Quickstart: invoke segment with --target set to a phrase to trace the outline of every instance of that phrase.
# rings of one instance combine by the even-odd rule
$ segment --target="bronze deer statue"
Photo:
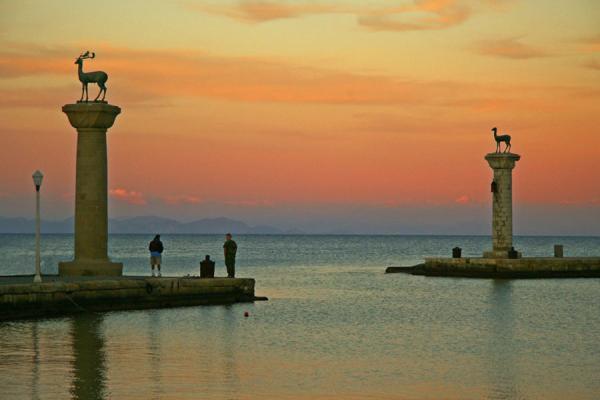
[[[501,152],[501,148],[500,146],[501,142],[505,142],[505,146],[504,153],[509,152],[510,152],[511,144],[511,136],[509,135],[497,135],[497,129],[496,127],[492,128],[492,129],[496,143],[496,153],[500,153]]]
[[[82,93],[80,101],[81,103],[83,101],[84,93],[85,91],[85,102],[88,102],[88,83],[95,83],[99,85],[100,90],[94,101],[97,101],[101,94],[103,94],[102,99],[99,101],[104,101],[106,94],[107,89],[105,84],[108,78],[108,74],[102,71],[87,72],[83,72],[82,66],[84,59],[91,59],[95,58],[95,53],[92,52],[90,56],[90,51],[86,51],[86,52],[82,54],[76,59],[75,64],[78,64],[78,75],[79,79],[82,84]]]

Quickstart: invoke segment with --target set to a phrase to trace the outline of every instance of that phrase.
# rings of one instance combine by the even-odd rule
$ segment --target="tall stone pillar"
[[[70,123],[77,131],[76,185],[75,198],[75,248],[73,261],[59,263],[59,275],[64,276],[122,276],[122,264],[109,261],[107,243],[108,235],[107,196],[107,152],[106,137],[107,129],[113,125],[116,117],[121,111],[119,107],[105,103],[95,102],[82,102],[75,104],[66,104],[62,109],[67,115]]]
[[[520,155],[509,153],[491,153],[484,156],[493,171],[494,176],[492,184],[493,206],[492,233],[493,249],[484,253],[484,257],[489,258],[508,258],[509,250],[513,247],[512,240],[512,171],[515,166],[516,161],[520,160]]]

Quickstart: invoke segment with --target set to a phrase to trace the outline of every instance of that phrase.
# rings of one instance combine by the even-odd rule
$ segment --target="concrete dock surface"
[[[385,273],[406,273],[414,275],[460,277],[483,278],[516,279],[521,278],[531,279],[542,278],[593,278],[600,277],[600,257],[526,257],[513,259],[503,258],[494,258],[463,257],[459,258],[426,258],[424,263],[413,266],[401,267],[388,267]]]
[[[251,278],[223,278],[175,277],[124,276],[116,277],[63,277],[56,275],[42,275],[42,283],[33,283],[33,275],[21,275],[19,276],[0,276],[0,321],[27,318],[56,316],[80,312],[125,310],[217,304],[227,304],[267,299],[254,297],[255,280]]]

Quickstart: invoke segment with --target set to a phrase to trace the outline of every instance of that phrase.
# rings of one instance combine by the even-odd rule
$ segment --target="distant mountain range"
[[[277,228],[265,225],[251,226],[244,222],[223,217],[213,218],[206,218],[190,222],[181,222],[171,219],[153,216],[142,216],[133,218],[109,219],[109,233],[120,234],[132,234],[136,233],[153,234],[223,234],[229,232],[236,234],[303,234],[298,230],[283,231]],[[0,233],[35,233],[35,223],[34,219],[0,217]],[[42,233],[73,233],[74,225],[74,217],[63,220],[53,221],[42,221],[41,228]]]

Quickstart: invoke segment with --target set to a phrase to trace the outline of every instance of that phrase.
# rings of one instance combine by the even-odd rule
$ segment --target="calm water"
[[[489,237],[336,236],[239,236],[239,275],[257,278],[257,294],[269,296],[271,301],[238,305],[105,313],[47,320],[0,323],[0,398],[5,399],[395,399],[600,399],[600,279],[497,281],[384,275],[385,265],[409,265],[420,261],[423,256],[447,255],[458,244],[466,255],[480,254],[488,245]],[[218,259],[218,274],[224,274],[220,236],[165,236],[164,274],[198,274],[198,260],[207,253]],[[600,238],[516,238],[516,247],[528,255],[551,255],[553,243],[564,243],[566,256],[600,254]],[[0,250],[3,259],[0,274],[30,273],[33,269],[33,236],[0,235]],[[125,274],[148,273],[146,246],[151,236],[123,235],[110,238],[111,257],[125,262]],[[43,236],[44,272],[56,272],[56,262],[71,258],[72,240],[70,236]]]

